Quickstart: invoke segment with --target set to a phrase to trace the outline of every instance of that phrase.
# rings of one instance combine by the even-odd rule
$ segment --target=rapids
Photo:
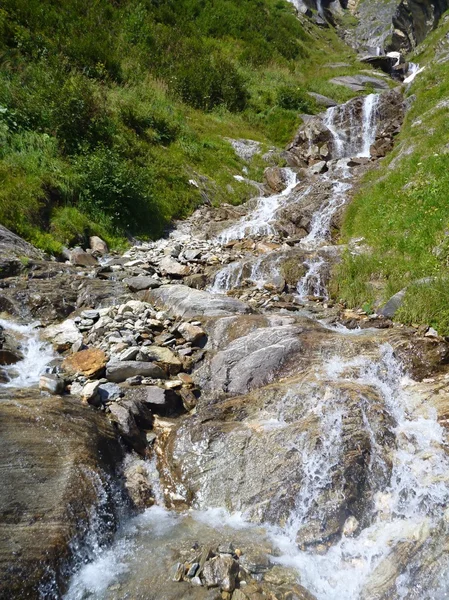
[[[110,600],[146,598],[161,600],[214,598],[203,588],[173,581],[173,568],[183,551],[199,544],[225,544],[261,551],[268,566],[282,566],[318,600],[442,600],[447,597],[449,513],[449,466],[448,437],[430,393],[409,377],[394,347],[398,340],[374,329],[349,329],[306,311],[312,298],[328,299],[326,273],[330,258],[339,252],[332,244],[331,228],[335,215],[347,203],[352,184],[351,159],[369,159],[379,123],[379,95],[366,95],[359,113],[351,103],[328,109],[322,120],[330,135],[333,154],[326,172],[311,175],[312,184],[299,180],[294,168],[283,168],[284,191],[252,200],[248,213],[216,235],[210,244],[219,249],[238,239],[266,245],[263,254],[249,253],[218,268],[207,292],[224,295],[248,284],[259,290],[282,279],[281,266],[293,249],[286,244],[273,244],[284,208],[307,203],[317,178],[332,191],[312,215],[309,232],[296,242],[293,252],[300,251],[304,275],[295,283],[298,309],[291,314],[228,316],[217,321],[207,351],[222,361],[213,376],[231,377],[239,359],[243,370],[263,371],[258,390],[251,377],[247,388],[226,386],[225,419],[221,422],[220,401],[204,387],[204,401],[178,425],[172,419],[160,426],[184,435],[190,421],[203,428],[216,428],[208,439],[189,434],[173,469],[181,479],[196,469],[197,480],[170,488],[168,463],[161,463],[163,450],[156,441],[151,460],[128,455],[124,462],[137,460],[153,493],[155,505],[136,516],[123,504],[114,540],[104,540],[102,519],[91,513],[87,538],[78,546],[73,542],[74,555],[65,600]],[[265,489],[255,489],[251,503],[232,497],[231,480],[241,473],[223,472],[217,484],[207,459],[220,449],[227,467],[234,457],[229,452],[236,435],[247,440],[237,454],[245,454],[253,438],[260,453],[272,444],[274,469],[281,453],[290,462],[292,486],[280,479],[267,487],[286,487],[285,495],[264,497]],[[52,348],[40,339],[38,328],[0,320],[0,326],[19,340],[23,359],[5,369],[9,378],[5,388],[33,387],[54,356]],[[349,481],[342,466],[359,452],[356,467],[364,471],[358,482]],[[229,325],[240,318],[246,330],[232,339]],[[214,502],[213,489],[218,485],[222,490],[227,502]],[[226,420],[240,400],[238,420]],[[186,236],[181,227],[171,238],[181,242]],[[100,481],[98,495],[107,505],[107,494]],[[247,478],[257,486],[259,481],[248,466]],[[41,598],[60,597],[48,587]],[[174,499],[183,506],[173,510]],[[263,569],[254,576],[263,580]]]
[[[34,386],[38,384],[40,375],[44,372],[47,366],[55,356],[52,346],[48,343],[41,339],[38,324],[22,325],[6,319],[0,319],[0,327],[16,339],[22,352],[23,358],[14,364],[4,367],[6,373],[9,381],[0,385],[1,387],[10,388],[26,388]]]

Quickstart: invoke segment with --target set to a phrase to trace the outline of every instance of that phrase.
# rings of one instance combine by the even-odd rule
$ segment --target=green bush
[[[81,150],[86,146],[94,147],[100,143],[104,144],[110,142],[114,133],[114,124],[107,112],[105,97],[100,92],[86,77],[76,74],[72,74],[65,81],[60,92],[60,97],[54,108],[52,120],[62,147],[64,151],[70,154]]]
[[[162,216],[154,195],[154,191],[152,186],[153,178],[151,170],[123,158],[111,150],[102,148],[93,153],[78,157],[76,164],[77,169],[80,174],[80,183],[79,206],[92,219],[100,223],[104,222],[108,224],[112,231],[126,235],[132,232],[140,234],[160,232],[162,225]]]
[[[277,96],[277,103],[282,109],[295,110],[305,113],[309,113],[313,112],[314,104],[311,99],[302,88],[293,86],[283,86],[278,89]]]
[[[205,52],[199,55],[190,57],[178,63],[170,80],[170,84],[175,93],[179,95],[182,100],[195,108],[209,111],[221,104],[231,111],[241,111],[245,108],[248,98],[248,94],[243,77],[238,72],[231,62],[219,56],[211,56]]]

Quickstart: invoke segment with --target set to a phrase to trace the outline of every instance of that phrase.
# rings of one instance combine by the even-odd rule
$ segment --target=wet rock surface
[[[345,248],[334,244],[353,183],[391,148],[403,120],[402,94],[395,90],[352,100],[306,120],[284,154],[290,168],[269,167],[255,198],[241,207],[204,205],[163,239],[134,245],[121,256],[110,254],[102,240],[92,240],[88,250],[72,251],[74,265],[34,260],[20,275],[3,278],[4,308],[17,315],[20,304],[27,306],[27,315],[43,314],[42,334],[56,354],[41,379],[30,452],[40,453],[51,466],[39,482],[33,481],[26,496],[44,482],[48,488],[33,499],[49,509],[42,517],[34,503],[32,525],[38,533],[56,523],[54,545],[50,535],[43,550],[62,580],[69,578],[52,555],[55,546],[65,560],[75,515],[85,516],[99,499],[89,484],[111,476],[111,463],[119,459],[118,436],[127,454],[122,473],[124,489],[134,510],[142,512],[121,529],[112,547],[113,567],[101,551],[86,568],[78,567],[71,579],[67,600],[93,596],[109,599],[148,597],[237,600],[314,600],[398,598],[395,587],[408,561],[420,586],[431,570],[425,544],[435,544],[435,564],[439,564],[446,545],[435,532],[446,527],[441,508],[449,499],[444,442],[449,415],[447,392],[448,343],[434,331],[394,326],[388,315],[349,311],[328,298],[329,271]],[[39,554],[33,542],[29,547],[20,527],[20,571],[8,570],[9,586],[20,590],[20,579]],[[29,400],[0,405],[18,424],[10,435],[23,437],[32,407]],[[236,152],[248,160],[261,148],[252,140],[230,140]],[[21,498],[16,486],[5,515],[21,524]],[[4,338],[4,352],[12,351],[21,363],[31,346],[15,347]],[[101,581],[109,567],[105,584],[93,590],[88,575],[94,571]],[[50,500],[60,503],[55,518]],[[365,86],[369,78],[350,83]],[[97,450],[102,460],[93,463]],[[359,250],[356,241],[348,249]]]
[[[82,543],[90,526],[91,512],[97,504],[103,502],[106,535],[114,530],[112,488],[113,474],[123,455],[113,428],[102,414],[75,401],[56,397],[41,398],[36,391],[25,394],[15,391],[8,395],[2,391],[0,410],[2,484],[0,492],[1,519],[0,568],[0,595],[5,598],[39,598],[39,589],[57,593],[64,583],[64,573],[72,552],[67,541],[76,538]]]

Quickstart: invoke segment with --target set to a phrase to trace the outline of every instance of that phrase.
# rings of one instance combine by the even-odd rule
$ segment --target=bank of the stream
[[[89,253],[78,247],[67,253],[67,263],[48,262],[38,251],[3,227],[1,231],[1,311],[0,334],[1,491],[0,596],[48,600],[188,599],[193,600],[444,600],[449,590],[448,531],[448,342],[429,326],[405,327],[380,312],[348,309],[329,294],[330,273],[346,268],[347,257],[367,255],[367,239],[349,237],[345,245],[338,243],[346,209],[353,211],[351,199],[364,180],[395,162],[403,119],[408,119],[407,85],[384,83],[378,93],[362,95],[304,120],[282,157],[287,166],[279,167],[255,140],[226,141],[238,158],[240,171],[233,174],[233,186],[245,185],[255,197],[241,205],[202,206],[160,240],[135,244],[120,255],[111,251],[102,239],[91,237]],[[391,55],[382,62],[402,68],[402,80],[425,74]],[[319,23],[327,15],[327,3],[307,17]],[[252,179],[260,164],[264,165],[264,182]]]

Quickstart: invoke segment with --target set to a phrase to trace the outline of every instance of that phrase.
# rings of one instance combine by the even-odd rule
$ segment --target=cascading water
[[[415,78],[415,77],[423,71],[424,71],[425,67],[421,67],[417,64],[410,61],[407,76],[404,80],[404,83],[407,84],[412,83]]]
[[[258,198],[255,210],[251,212],[235,224],[222,232],[218,237],[218,241],[222,243],[226,243],[232,240],[242,239],[246,237],[274,234],[275,230],[272,224],[276,214],[293,190],[297,183],[296,174],[290,167],[283,169],[287,186],[281,193],[266,197]]]
[[[370,94],[364,98],[362,117],[362,121],[363,125],[362,130],[363,131],[362,138],[363,146],[361,150],[358,154],[359,157],[370,157],[370,149],[376,138],[376,112],[378,105],[380,96],[377,94]]]
[[[39,331],[36,324],[26,325],[21,325],[5,319],[0,319],[0,327],[15,337],[18,341],[23,358],[13,365],[3,367],[10,381],[0,385],[0,387],[21,388],[31,387],[38,384],[40,375],[44,372],[48,364],[54,359],[55,355],[51,345],[41,339]]]
[[[364,596],[364,590],[375,584],[371,580],[382,561],[394,561],[396,547],[407,541],[418,545],[444,522],[446,506],[449,499],[449,458],[445,449],[445,435],[432,410],[420,412],[415,403],[410,382],[405,378],[390,345],[381,346],[380,358],[375,360],[362,357],[348,362],[338,357],[328,362],[327,373],[330,382],[350,381],[362,386],[370,386],[377,391],[395,424],[396,447],[391,457],[392,470],[389,482],[375,494],[375,501],[365,527],[354,535],[345,535],[323,555],[298,551],[296,540],[297,531],[307,520],[311,506],[316,505],[324,487],[329,486],[331,470],[342,442],[339,421],[342,408],[338,394],[329,393],[326,399],[327,421],[323,420],[325,442],[305,454],[306,476],[295,506],[285,529],[270,532],[283,553],[278,562],[297,568],[303,584],[321,600],[356,600]],[[405,572],[395,581],[401,599],[400,588],[409,590],[413,585]],[[366,414],[364,419],[368,434],[372,435]],[[419,597],[442,598],[447,596],[435,596],[431,594]],[[412,567],[408,574],[411,579]]]
[[[307,272],[297,285],[297,291],[299,299],[303,300],[310,296],[327,298],[327,292],[322,280],[322,269],[325,264],[325,258],[318,256],[317,258],[305,261],[304,266],[307,268]]]
[[[301,242],[301,246],[308,250],[315,250],[325,243],[329,235],[331,223],[336,211],[347,202],[347,193],[351,186],[348,180],[352,177],[347,165],[347,159],[354,156],[370,158],[370,149],[376,138],[377,126],[377,112],[380,98],[379,94],[371,94],[364,97],[360,118],[356,116],[354,102],[349,102],[341,106],[332,107],[327,110],[324,119],[324,123],[332,135],[334,154],[339,161],[332,180],[333,192],[330,198],[313,216],[310,230],[308,234]],[[300,299],[304,299],[308,296],[327,296],[321,284],[321,276],[320,271],[326,264],[323,257],[318,256],[304,264],[309,270],[298,284],[297,289]],[[324,174],[323,179],[331,179],[330,174]],[[347,127],[342,127],[345,122]]]
[[[380,94],[369,94],[363,98],[363,103],[361,113],[361,118],[358,116],[357,107],[354,101],[350,101],[345,104],[329,108],[325,113],[324,124],[331,133],[334,149],[333,158],[349,158],[354,156],[365,157],[370,157],[370,147],[374,143],[376,135],[376,113],[380,98]]]

